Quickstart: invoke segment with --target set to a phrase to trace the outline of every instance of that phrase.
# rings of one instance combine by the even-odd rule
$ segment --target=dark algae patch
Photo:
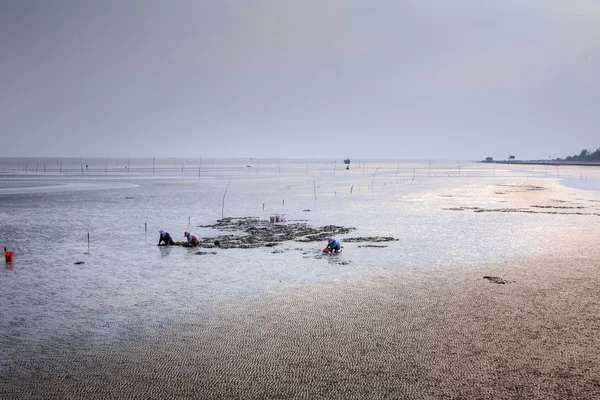
[[[218,253],[213,251],[211,252],[204,252],[200,251],[195,253],[197,255],[215,255]]]
[[[309,226],[306,222],[291,221],[282,223],[273,223],[254,217],[230,217],[218,220],[215,224],[199,226],[205,228],[210,228],[231,233],[209,238],[203,238],[200,247],[214,247],[207,243],[219,242],[218,247],[225,249],[230,248],[248,248],[273,247],[284,241],[294,241],[306,243],[310,242],[325,241],[329,238],[349,233],[356,228],[331,225],[320,227]]]
[[[577,215],[596,216],[600,216],[600,213],[589,213],[577,211],[570,212],[566,211],[551,211],[548,209],[559,209],[563,210],[568,209],[580,209],[580,207],[558,207],[536,206],[530,206],[534,209],[524,208],[492,208],[470,207],[459,207],[443,208],[443,210],[450,211],[467,211],[469,210],[478,213],[488,213],[492,212],[497,213],[517,213],[540,214],[567,215]],[[540,211],[542,210],[548,210],[546,211]]]
[[[400,240],[392,237],[388,237],[376,236],[374,237],[363,237],[347,238],[342,241],[347,242],[384,242],[396,241]],[[375,246],[370,246],[373,247],[377,247]]]
[[[484,276],[483,279],[485,279],[489,281],[490,283],[501,284],[513,283],[512,281],[504,280],[503,278],[494,276]]]

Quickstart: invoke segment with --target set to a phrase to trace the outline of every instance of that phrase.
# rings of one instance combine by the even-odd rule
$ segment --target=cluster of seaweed
[[[291,221],[283,223],[273,223],[254,217],[229,217],[218,220],[213,224],[199,226],[205,228],[210,228],[233,233],[212,237],[202,238],[202,247],[238,248],[272,247],[282,242],[291,240],[304,243],[320,241],[324,241],[331,237],[349,233],[356,229],[341,226],[331,225],[320,227],[312,227],[302,221]]]

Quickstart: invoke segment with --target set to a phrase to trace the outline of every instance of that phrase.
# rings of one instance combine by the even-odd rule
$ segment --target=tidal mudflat
[[[100,167],[94,176],[21,176],[10,170],[2,178],[0,238],[15,251],[15,262],[6,265],[0,279],[1,325],[0,396],[6,398],[408,398],[589,399],[600,397],[600,317],[600,250],[596,244],[600,230],[600,198],[597,191],[573,189],[560,185],[558,178],[509,166],[461,165],[460,176],[452,164],[371,163],[345,171],[327,163],[287,163],[247,167],[230,162],[187,173],[166,169],[155,175],[147,169],[103,174]],[[159,228],[178,236],[189,228],[203,238],[202,247],[157,246]],[[342,254],[330,257],[320,253],[328,234],[337,237],[345,247]],[[600,177],[597,169],[584,170],[591,184]],[[269,215],[285,215],[285,223],[270,224]],[[11,182],[23,182],[13,186],[41,188],[11,191]],[[581,169],[570,168],[572,178],[582,175]],[[71,184],[63,191],[47,187]]]

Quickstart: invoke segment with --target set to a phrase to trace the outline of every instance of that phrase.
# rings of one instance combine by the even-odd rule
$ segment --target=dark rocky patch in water
[[[505,184],[500,184],[499,187],[505,187],[519,189],[514,191],[518,191],[521,192],[536,191],[547,190],[547,188],[538,186],[530,185],[525,185]]]
[[[374,237],[363,237],[347,238],[343,239],[343,242],[384,242],[396,241],[400,240],[392,237],[386,237],[376,236]]]
[[[443,208],[443,210],[456,211],[460,211],[471,210],[478,213],[490,212],[511,213],[519,213],[542,214],[567,215],[575,215],[596,216],[600,216],[600,213],[588,213],[576,211],[577,212],[553,211],[540,211],[524,208],[500,208],[492,209],[476,207],[453,207],[451,208]],[[552,209],[580,209],[580,207],[560,207],[538,206],[531,206],[533,207],[545,209],[551,208]]]
[[[483,279],[487,279],[489,282],[499,284],[503,284],[512,283],[512,281],[508,281],[503,279],[499,277],[493,276],[484,276]]]
[[[199,226],[205,228],[210,228],[233,233],[214,237],[201,239],[200,247],[213,247],[212,243],[218,242],[220,248],[247,248],[272,247],[284,241],[292,240],[305,243],[328,240],[327,238],[349,233],[356,229],[346,227],[331,225],[320,227],[313,227],[304,222],[292,221],[280,223],[273,223],[254,217],[231,217],[218,220],[215,224]]]
[[[197,255],[215,255],[218,253],[213,251],[209,252],[204,252],[200,251],[195,253]]]
[[[529,206],[533,208],[552,209],[582,209],[586,207],[581,206],[577,206],[573,207],[569,206],[549,206],[535,205]]]

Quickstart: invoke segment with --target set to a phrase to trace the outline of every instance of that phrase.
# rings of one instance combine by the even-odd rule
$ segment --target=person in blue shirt
[[[336,252],[336,253],[341,251],[341,244],[336,240],[332,238],[328,238],[328,243],[324,251],[329,252]]]
[[[159,232],[160,234],[159,243],[158,241],[159,246],[163,241],[165,245],[173,245],[175,244],[172,238],[169,233],[161,229]]]

